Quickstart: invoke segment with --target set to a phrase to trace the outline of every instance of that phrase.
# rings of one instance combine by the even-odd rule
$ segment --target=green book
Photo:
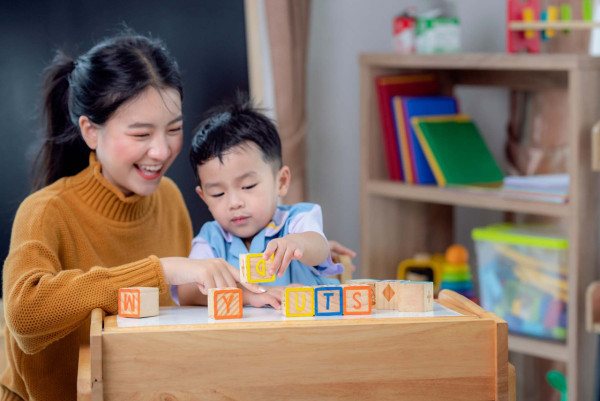
[[[503,174],[497,164],[473,121],[467,115],[450,115],[446,116],[418,117],[411,118],[411,122],[438,184],[442,186],[451,185],[466,185],[495,183],[503,180]]]

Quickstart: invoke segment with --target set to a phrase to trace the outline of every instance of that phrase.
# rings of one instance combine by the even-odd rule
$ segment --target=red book
[[[437,94],[439,90],[437,81],[434,75],[428,74],[421,74],[419,75],[406,75],[384,76],[376,77],[375,83],[378,99],[383,140],[385,154],[385,158],[388,170],[389,179],[399,181],[404,180],[400,156],[400,150],[394,124],[394,116],[392,106],[392,97],[397,95],[408,96],[424,96]]]

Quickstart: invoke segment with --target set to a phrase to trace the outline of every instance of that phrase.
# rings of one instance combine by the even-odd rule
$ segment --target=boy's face
[[[284,165],[278,172],[274,172],[272,165],[264,161],[260,148],[252,142],[248,142],[230,149],[222,158],[222,162],[216,157],[196,168],[202,185],[196,188],[197,193],[207,205],[215,220],[227,231],[245,240],[250,240],[271,221],[277,206],[277,199],[284,196],[287,192],[290,180],[290,169]]]

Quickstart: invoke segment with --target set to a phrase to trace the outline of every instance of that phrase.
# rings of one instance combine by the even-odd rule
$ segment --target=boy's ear
[[[195,190],[199,197],[206,203],[205,198],[205,196],[200,186],[196,186]]]
[[[284,197],[287,193],[289,189],[291,178],[291,172],[288,166],[282,166],[277,175],[277,179],[278,195],[280,197]]]
[[[98,144],[98,127],[93,123],[91,121],[87,116],[79,116],[79,125],[80,131],[84,140],[89,148],[96,151]]]

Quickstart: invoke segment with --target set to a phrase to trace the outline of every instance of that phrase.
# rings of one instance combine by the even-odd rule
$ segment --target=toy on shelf
[[[560,401],[567,401],[567,382],[565,377],[562,373],[555,370],[551,370],[546,374],[546,379],[551,386],[555,389],[560,392],[561,396]]]
[[[443,254],[434,254],[431,256],[426,253],[416,254],[413,259],[404,260],[399,265],[397,271],[397,280],[422,281],[432,281],[434,284],[434,293],[437,294],[440,289],[440,285],[442,277],[442,273],[443,265],[445,260]]]
[[[600,22],[593,21],[593,7],[592,0],[582,0],[582,20],[572,20],[572,7],[568,4],[561,4],[560,7],[550,6],[544,10],[540,10],[540,0],[507,0],[507,53],[517,53],[523,51],[530,53],[539,53],[541,41],[550,39],[556,36],[556,30],[562,30],[566,35],[572,30],[589,30],[600,26]]]
[[[560,227],[535,225],[516,225],[507,223],[473,229],[472,235],[476,245],[478,264],[481,304],[483,308],[494,313],[506,321],[511,332],[543,338],[558,340],[566,340],[568,290],[567,277],[568,270],[567,261],[568,242],[560,231]]]
[[[443,270],[441,284],[441,289],[450,289],[460,294],[474,302],[479,303],[473,288],[473,280],[469,264],[468,265],[469,254],[466,248],[462,245],[454,244],[447,248],[445,255],[445,262],[443,265]]]

